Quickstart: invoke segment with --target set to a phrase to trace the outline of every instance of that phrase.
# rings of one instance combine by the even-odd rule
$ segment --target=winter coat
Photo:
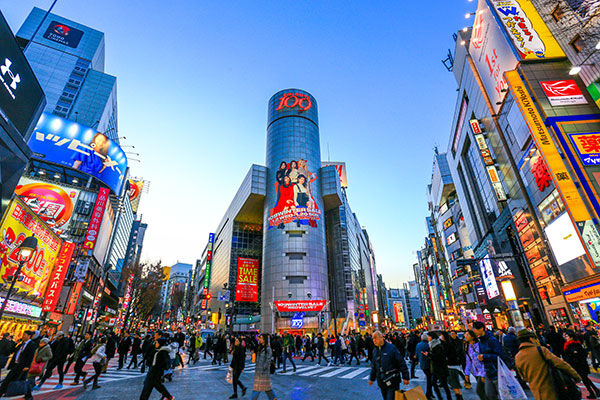
[[[446,377],[449,375],[448,366],[448,362],[446,357],[447,349],[446,350],[447,345],[442,342],[438,339],[433,339],[429,344],[430,349],[429,351],[430,365],[430,369],[433,375],[437,377]]]
[[[132,342],[130,337],[123,337],[119,343],[118,348],[118,353],[121,354],[127,354],[129,351],[131,347]]]
[[[52,357],[52,352],[51,348],[48,344],[46,345],[38,348],[32,361],[32,362],[35,361],[37,363],[44,363],[44,366]],[[28,375],[29,378],[34,377],[41,376],[44,371],[44,367],[39,373],[29,374]]]
[[[450,338],[448,341],[443,343],[445,345],[447,362],[449,366],[461,366],[465,364],[465,359],[464,342],[459,338],[454,339]]]
[[[483,364],[477,357],[479,353],[479,343],[478,342],[467,345],[467,351],[466,364],[464,372],[465,376],[472,375],[476,377],[485,377],[485,372]]]
[[[410,380],[409,371],[405,361],[396,347],[392,344],[386,341],[381,348],[376,347],[374,351],[371,363],[371,371],[369,380],[373,381],[377,380],[379,387],[385,387],[385,383],[382,380],[388,372],[396,370],[401,373],[402,378],[405,380]],[[397,381],[392,384],[399,383],[401,377],[398,377]]]
[[[237,371],[242,371],[245,367],[245,359],[246,357],[245,348],[241,345],[237,346],[234,346],[232,356],[231,365],[230,363],[231,368]]]
[[[582,376],[586,376],[590,374],[590,370],[589,365],[587,361],[587,352],[584,348],[579,341],[572,340],[565,343],[564,348],[563,358],[573,367],[578,374]]]
[[[108,358],[113,358],[115,354],[116,350],[116,341],[115,336],[111,335],[107,337],[106,350],[106,354]]]
[[[50,345],[52,350],[53,358],[58,361],[65,361],[70,353],[72,352],[73,348],[71,340],[68,338],[63,336],[57,340],[54,340]]]
[[[519,350],[519,345],[517,337],[514,333],[508,333],[504,336],[503,341],[503,346],[505,351],[508,358],[513,359],[516,355]]]
[[[522,343],[515,358],[516,368],[520,376],[529,383],[529,386],[536,400],[558,400],[553,385],[548,367],[538,351],[538,346],[532,343]],[[561,370],[570,375],[580,382],[581,378],[577,373],[569,364],[556,356],[544,347],[539,347],[547,360]]]
[[[141,352],[141,343],[142,343],[140,338],[134,338],[132,344],[131,351],[132,355],[135,354],[140,354]]]
[[[164,346],[155,351],[151,359],[150,368],[148,372],[149,379],[154,380],[160,381],[165,371],[171,368],[171,360],[169,356],[170,349],[168,346]]]
[[[483,357],[483,361],[485,372],[485,377],[493,380],[497,379],[498,372],[497,367],[498,362],[497,361],[500,356],[506,363],[506,357],[501,345],[494,335],[490,331],[486,331],[484,336],[479,338],[479,349],[480,353]]]
[[[430,369],[430,365],[429,356],[422,353],[429,353],[429,343],[426,341],[422,341],[417,344],[415,351],[415,354],[419,363],[420,369],[424,371]]]
[[[105,352],[106,346],[103,344],[99,345],[97,345],[92,352],[93,353],[91,357],[90,358],[90,362],[94,363],[102,363],[106,360],[106,356]]]
[[[259,392],[263,392],[267,391],[272,390],[271,380],[270,373],[270,368],[272,357],[272,350],[267,346],[259,350],[256,354],[256,361],[255,368],[254,383],[253,390]]]
[[[0,356],[7,357],[14,352],[15,348],[15,342],[9,339],[1,339],[0,342]]]

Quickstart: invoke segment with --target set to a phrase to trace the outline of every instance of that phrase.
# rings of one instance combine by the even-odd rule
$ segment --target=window
[[[556,5],[556,6],[552,12],[551,15],[553,19],[557,22],[564,16],[564,12],[560,6],[561,5]]]
[[[307,278],[307,276],[287,276],[286,278],[289,282],[289,284],[304,284],[304,282]]]
[[[576,35],[569,43],[569,44],[573,49],[576,53],[580,53],[583,49],[585,46],[584,42],[580,35]]]
[[[306,254],[307,253],[301,252],[287,252],[286,255],[291,260],[302,260]]]

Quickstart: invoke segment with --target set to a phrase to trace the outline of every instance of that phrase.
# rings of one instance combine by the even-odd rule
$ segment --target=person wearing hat
[[[9,371],[6,377],[0,385],[0,398],[5,394],[10,383],[17,381],[24,380],[33,361],[38,344],[33,338],[36,332],[29,330],[23,332],[23,341],[17,346],[15,355],[11,361],[9,367]]]
[[[40,382],[32,390],[40,390],[45,381],[52,376],[54,368],[56,368],[59,376],[59,383],[53,389],[61,389],[64,379],[64,372],[63,368],[68,356],[74,351],[74,346],[72,340],[65,336],[64,332],[58,331],[54,336],[53,340],[49,343],[52,350],[52,357],[48,363],[45,373],[41,378]]]
[[[49,345],[50,340],[47,338],[42,338],[39,343],[39,346],[35,352],[32,364],[28,371],[27,378],[29,384],[27,387],[27,391],[25,394],[25,400],[32,400],[33,398],[31,393],[35,382],[36,377],[38,377],[42,375],[44,368],[46,364],[52,357],[52,351]]]
[[[149,369],[145,379],[142,391],[140,396],[140,400],[148,400],[153,390],[156,389],[161,394],[163,399],[172,400],[174,399],[161,381],[165,371],[171,368],[171,362],[169,354],[170,348],[168,345],[168,339],[161,337],[155,341],[155,347],[157,350],[155,351],[149,364]]]
[[[581,381],[581,377],[577,373],[569,364],[555,355],[546,348],[539,345],[534,333],[526,329],[522,329],[516,334],[520,344],[519,351],[516,355],[515,360],[516,368],[520,376],[527,382],[536,400],[558,400],[549,370],[546,363],[551,363],[557,368],[574,378],[577,382]],[[542,354],[545,359],[542,358]]]

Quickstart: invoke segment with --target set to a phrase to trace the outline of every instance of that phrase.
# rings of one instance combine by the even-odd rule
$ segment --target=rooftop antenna
[[[332,161],[330,159],[330,153],[329,142],[327,142],[327,147],[328,157],[328,161]]]

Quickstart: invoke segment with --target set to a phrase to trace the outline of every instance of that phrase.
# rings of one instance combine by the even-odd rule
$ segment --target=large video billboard
[[[18,267],[18,247],[27,236],[35,235],[38,240],[38,248],[34,255],[22,268],[20,278],[15,287],[17,291],[22,291],[40,297],[44,294],[62,243],[61,239],[34,213],[30,210],[20,198],[14,197],[3,217],[0,227],[1,238],[0,243],[0,257],[1,261],[0,272],[0,283],[7,285],[11,282],[11,277],[15,274]]]
[[[65,187],[50,183],[35,180],[22,176],[16,188],[15,192],[29,207],[34,212],[59,235],[67,231],[70,223],[79,194],[79,190]]]
[[[235,301],[244,302],[258,302],[258,279],[260,271],[259,260],[255,259],[245,258],[240,257],[238,260],[238,269],[236,285]]]
[[[119,145],[103,134],[89,127],[77,123],[45,112],[40,119],[28,144],[33,153],[33,157],[66,166],[80,171],[95,177],[110,187],[115,194],[120,195],[128,164],[126,155]]]

